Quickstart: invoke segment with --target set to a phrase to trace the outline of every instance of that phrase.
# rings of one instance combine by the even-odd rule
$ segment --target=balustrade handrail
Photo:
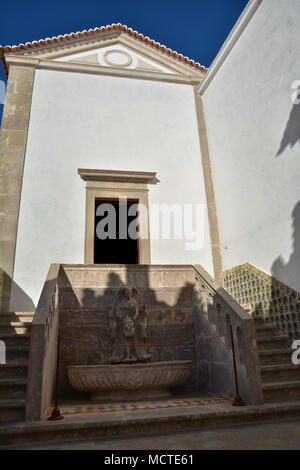
[[[46,324],[47,319],[49,316],[49,308],[52,305],[53,295],[57,289],[58,277],[61,265],[59,264],[51,264],[46,280],[39,299],[32,323],[32,325],[37,325]]]
[[[193,266],[198,281],[203,282],[203,290],[208,290],[212,297],[212,300],[216,298],[220,300],[221,314],[226,323],[228,315],[230,319],[229,326],[229,332],[233,331],[235,338],[231,340],[235,342],[238,350],[239,344],[237,333],[239,327],[243,337],[244,365],[247,371],[246,376],[243,372],[243,367],[241,367],[241,359],[236,372],[239,380],[244,382],[244,388],[248,393],[252,403],[263,403],[263,397],[257,349],[255,328],[253,319],[250,314],[227,293],[225,289],[218,284],[216,280],[211,277],[200,265]],[[225,310],[223,304],[225,304]]]
[[[41,420],[45,412],[52,402],[53,398],[53,388],[55,380],[54,370],[54,366],[56,358],[56,349],[59,319],[58,300],[58,280],[61,264],[51,264],[32,322],[30,340],[30,346],[26,410],[26,420],[31,421]]]
[[[230,307],[230,313],[232,313],[236,320],[241,322],[248,321],[252,321],[252,317],[236,300],[232,298],[224,288],[218,284],[216,280],[211,277],[205,270],[202,266],[198,265],[194,265],[193,267],[198,276],[203,280],[213,292],[213,296],[220,297],[225,304]]]

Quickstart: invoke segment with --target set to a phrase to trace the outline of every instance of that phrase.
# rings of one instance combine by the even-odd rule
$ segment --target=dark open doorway
[[[137,220],[138,214],[136,208],[139,201],[133,200],[95,200],[95,216],[94,239],[94,264],[139,264],[139,246],[138,239],[131,238],[128,234],[128,227],[131,226],[131,234],[133,226],[136,228],[135,232],[138,232]],[[108,214],[115,215],[114,220],[109,224]],[[99,236],[103,231],[109,234],[104,238]],[[133,215],[128,215],[130,208]],[[109,203],[110,207],[107,206]]]

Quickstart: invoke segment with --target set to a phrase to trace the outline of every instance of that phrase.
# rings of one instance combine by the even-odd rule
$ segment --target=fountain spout
[[[147,311],[146,307],[142,302],[137,288],[122,287],[118,292],[109,310],[110,339],[113,346],[113,353],[109,360],[112,363],[121,363],[144,362],[151,359],[151,355],[146,351],[147,333]]]

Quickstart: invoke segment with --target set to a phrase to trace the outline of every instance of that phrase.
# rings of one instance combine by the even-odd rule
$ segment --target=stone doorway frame
[[[111,170],[82,169],[78,169],[78,174],[86,183],[86,202],[85,225],[85,236],[84,259],[84,264],[94,264],[94,238],[95,216],[95,200],[117,200],[121,198],[126,198],[129,200],[136,200],[147,209],[147,214],[140,217],[139,222],[140,232],[148,234],[147,238],[139,238],[139,264],[151,264],[150,249],[149,210],[148,192],[149,192],[147,185],[155,182],[156,173],[152,172],[121,171]]]

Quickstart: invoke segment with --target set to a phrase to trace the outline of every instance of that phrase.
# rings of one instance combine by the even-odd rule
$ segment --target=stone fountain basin
[[[171,395],[170,389],[184,385],[190,375],[191,369],[191,361],[172,361],[168,362],[143,363],[108,365],[76,365],[68,367],[68,374],[69,380],[73,388],[80,392],[91,392],[90,401],[123,401],[140,400],[150,398],[166,397]]]

